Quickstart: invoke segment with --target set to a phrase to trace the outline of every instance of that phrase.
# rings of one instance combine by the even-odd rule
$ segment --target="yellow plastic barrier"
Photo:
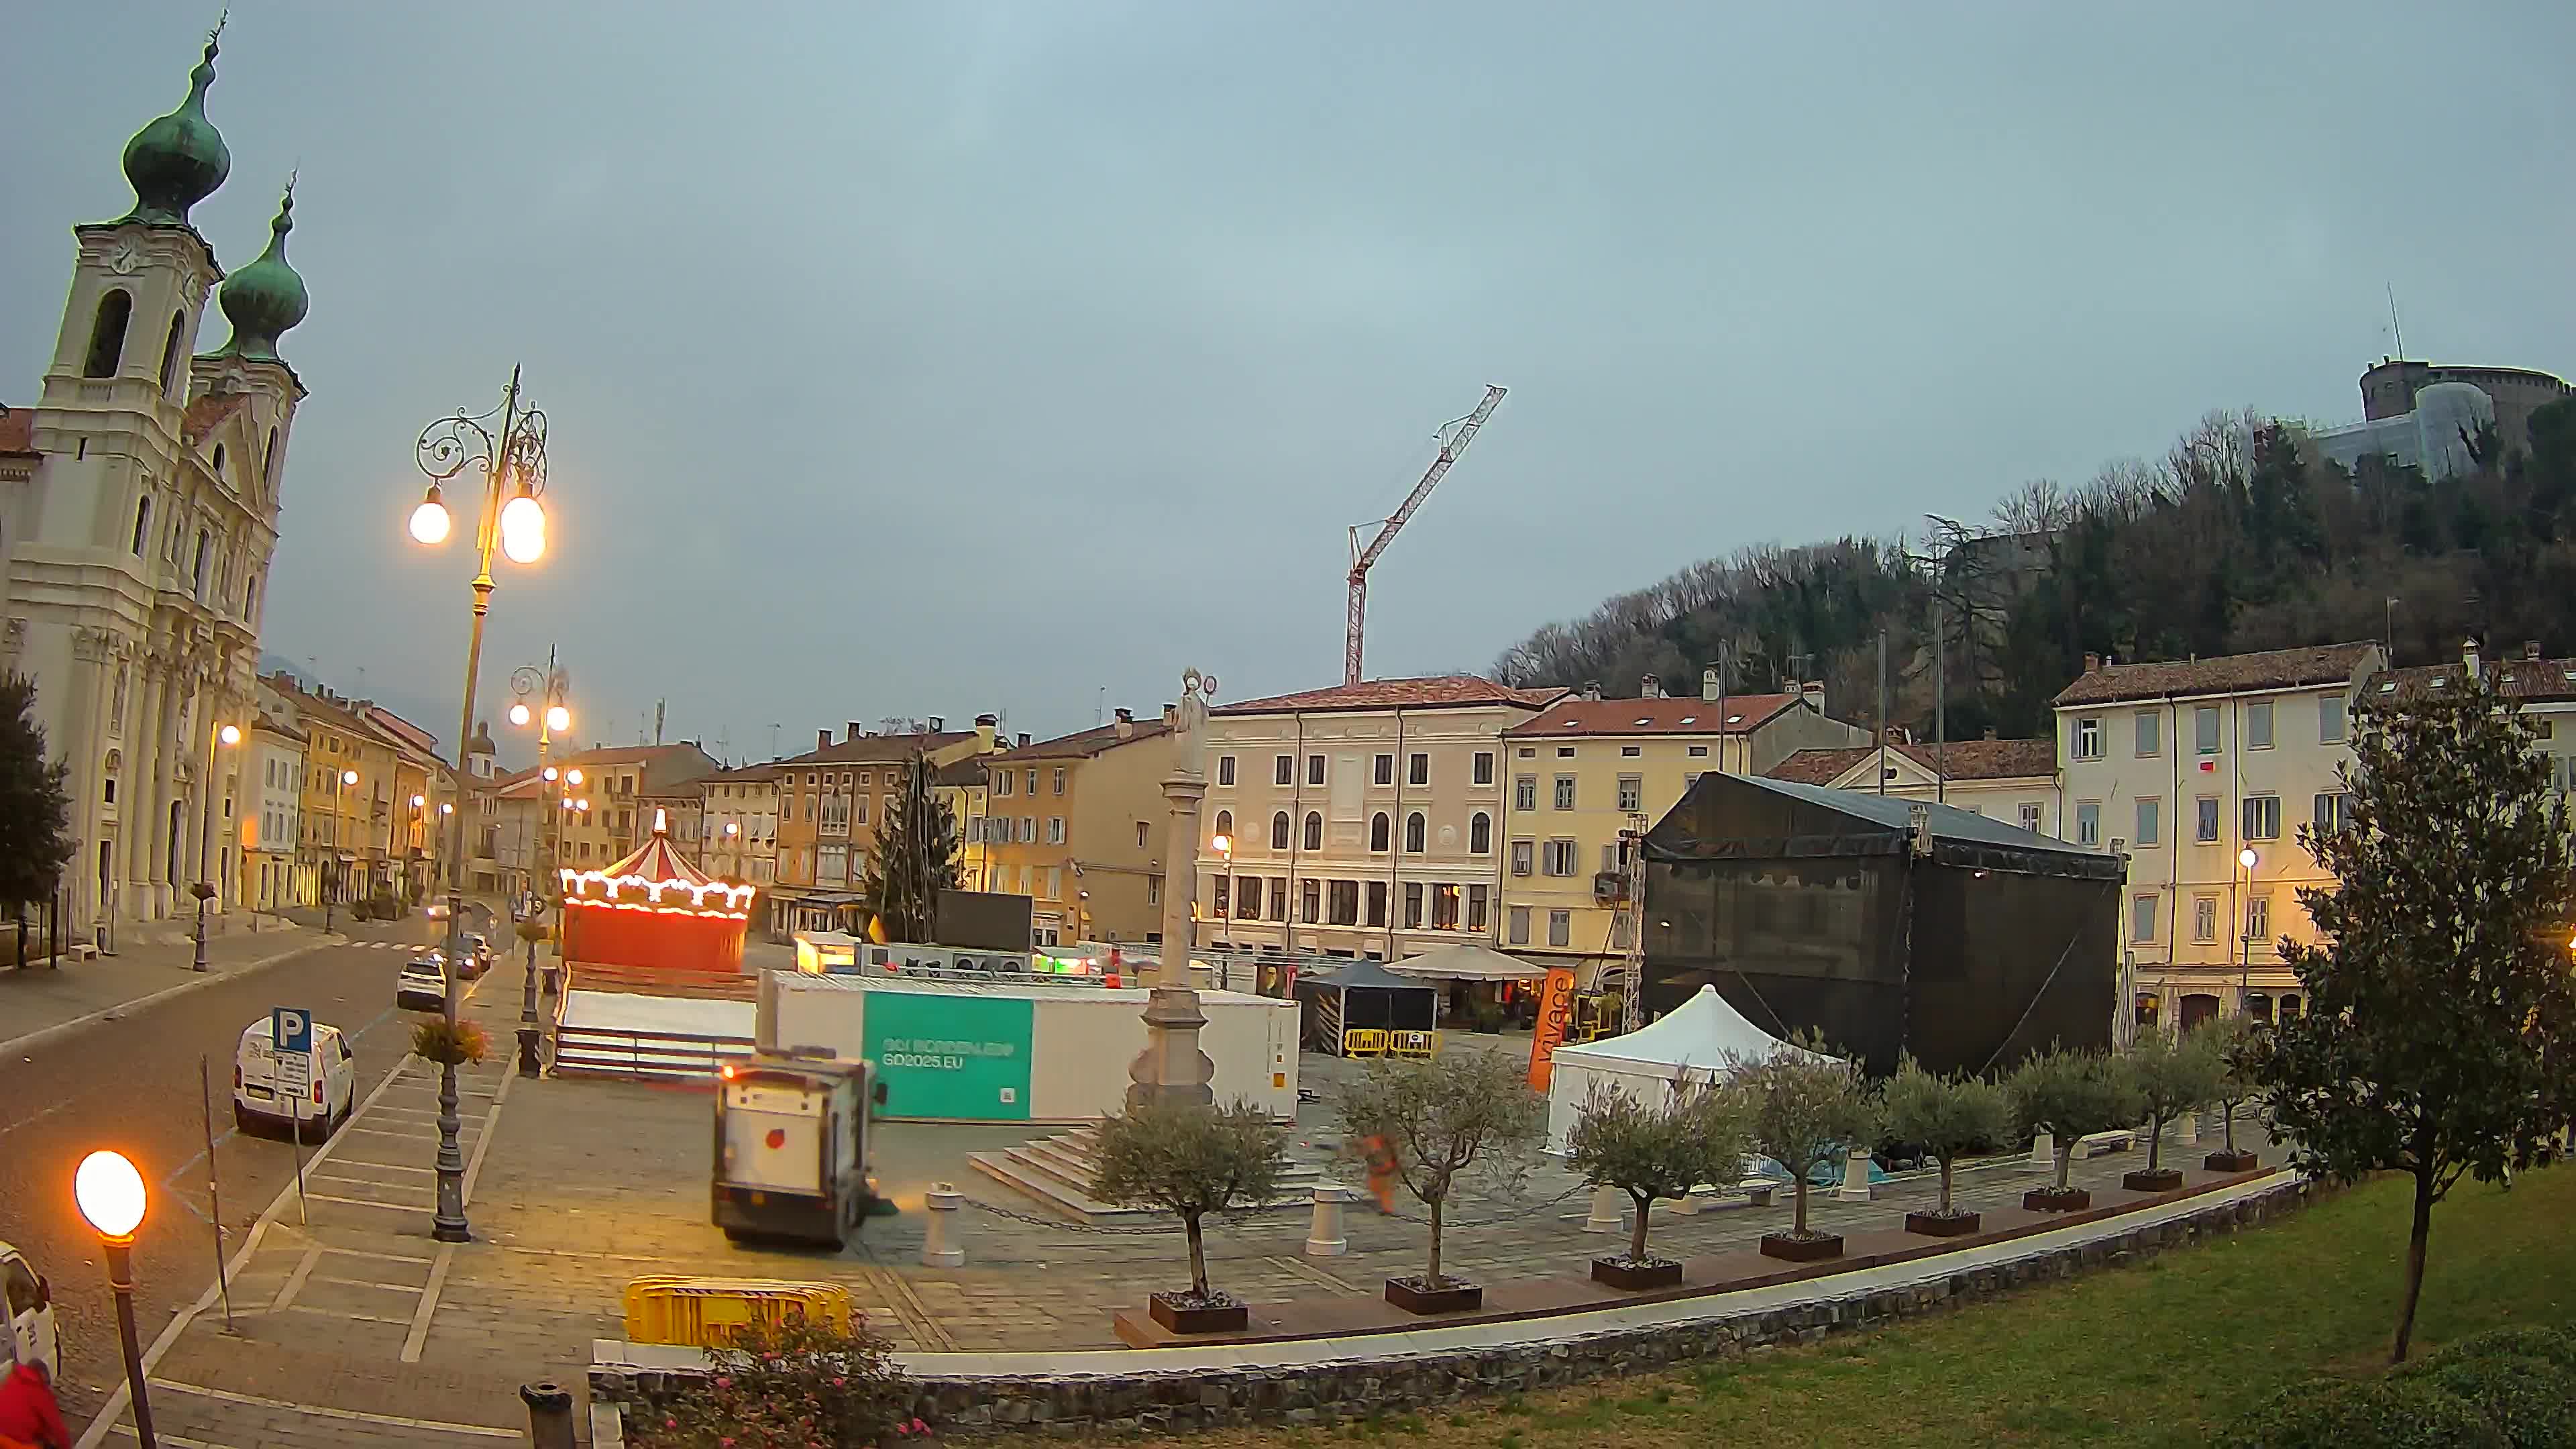
[[[1383,1055],[1387,1051],[1388,1033],[1387,1029],[1353,1028],[1343,1032],[1343,1055],[1347,1057],[1362,1057]]]
[[[704,1347],[727,1343],[740,1325],[755,1321],[776,1325],[793,1313],[845,1332],[851,1325],[851,1299],[846,1287],[820,1283],[649,1274],[631,1281],[624,1295],[625,1333],[630,1342]]]
[[[1401,1057],[1427,1058],[1436,1055],[1438,1048],[1438,1033],[1434,1031],[1394,1030],[1389,1033],[1388,1054]]]

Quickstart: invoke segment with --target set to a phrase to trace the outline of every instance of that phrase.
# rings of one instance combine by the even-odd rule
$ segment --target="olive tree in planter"
[[[1999,1145],[2012,1128],[2011,1106],[2000,1086],[1970,1075],[1944,1076],[1928,1071],[1908,1055],[1887,1087],[1884,1101],[1885,1129],[1892,1138],[1915,1145],[1938,1162],[1940,1171],[1938,1208],[1929,1212],[1907,1212],[1906,1231],[1931,1236],[1960,1236],[1977,1232],[1981,1224],[1980,1213],[1953,1207],[1954,1164],[1964,1155]]]
[[[1793,1229],[1765,1234],[1759,1242],[1762,1254],[1794,1262],[1816,1261],[1841,1255],[1842,1237],[1809,1229],[1810,1176],[1814,1169],[1873,1136],[1878,1112],[1857,1063],[1832,1057],[1819,1038],[1804,1032],[1766,1059],[1733,1063],[1732,1086],[1744,1096],[1753,1148],[1776,1161],[1791,1174],[1794,1203]]]
[[[1673,1084],[1660,1101],[1649,1101],[1620,1088],[1596,1083],[1567,1135],[1567,1163],[1589,1186],[1617,1188],[1631,1196],[1636,1215],[1626,1255],[1593,1260],[1591,1278],[1619,1289],[1644,1289],[1675,1285],[1683,1281],[1680,1261],[1648,1256],[1645,1249],[1652,1201],[1684,1197],[1699,1183],[1730,1181],[1739,1171],[1749,1138],[1740,1096],[1730,1088],[1689,1082]]]
[[[2183,1171],[2161,1165],[2161,1140],[2164,1126],[2185,1113],[2196,1111],[2216,1095],[2223,1069],[2204,1032],[2195,1031],[2179,1039],[2156,1030],[2140,1038],[2127,1052],[2125,1064],[2146,1117],[2149,1133],[2147,1166],[2124,1174],[2121,1185],[2130,1191],[2165,1192],[2182,1186]]]
[[[2006,1084],[2022,1132],[2050,1131],[2054,1140],[2055,1164],[2051,1187],[2025,1193],[2024,1208],[2034,1211],[2076,1211],[2091,1207],[2091,1194],[2070,1184],[2071,1162],[2080,1138],[2136,1123],[2141,1103],[2125,1062],[2108,1054],[2059,1048],[2027,1059]]]
[[[1247,1307],[1238,1299],[1210,1288],[1202,1223],[1209,1213],[1266,1205],[1274,1195],[1286,1164],[1287,1129],[1250,1102],[1222,1108],[1200,1103],[1156,1103],[1102,1119],[1097,1128],[1096,1196],[1121,1206],[1158,1208],[1179,1218],[1186,1234],[1193,1282],[1188,1294],[1152,1292],[1148,1309],[1155,1321],[1177,1334],[1240,1330],[1248,1324]]]
[[[1348,1152],[1364,1155],[1374,1148],[1392,1157],[1397,1178],[1429,1211],[1429,1253],[1426,1271],[1417,1277],[1386,1279],[1385,1300],[1414,1313],[1467,1310],[1482,1306],[1482,1287],[1443,1275],[1441,1265],[1445,1205],[1464,1176],[1473,1171],[1499,1188],[1517,1176],[1544,1130],[1545,1104],[1526,1084],[1523,1069],[1506,1054],[1458,1050],[1427,1059],[1377,1058],[1337,1087],[1334,1100]]]
[[[2261,1064],[2267,1041],[2249,1019],[2241,1016],[2211,1020],[2196,1032],[2219,1065],[2212,1101],[2221,1109],[2223,1148],[2204,1157],[2203,1167],[2211,1172],[2234,1173],[2251,1171],[2261,1165],[2256,1153],[2238,1149],[2234,1133],[2234,1119],[2239,1108],[2259,1095],[2262,1089]]]

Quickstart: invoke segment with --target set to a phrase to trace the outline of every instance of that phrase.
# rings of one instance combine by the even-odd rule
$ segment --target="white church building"
[[[211,36],[181,106],[143,127],[122,152],[136,205],[116,221],[78,226],[72,283],[38,403],[0,409],[0,550],[6,558],[6,625],[0,625],[0,664],[33,676],[49,751],[66,762],[77,852],[61,886],[67,934],[194,913],[191,886],[203,878],[232,900],[239,820],[250,782],[262,598],[276,544],[280,478],[302,383],[278,351],[278,338],[307,315],[306,289],[284,256],[292,209],[291,182],[264,254],[229,277],[187,213],[225,181],[231,158],[205,107],[218,45]],[[229,340],[205,354],[197,351],[211,293],[229,324]]]

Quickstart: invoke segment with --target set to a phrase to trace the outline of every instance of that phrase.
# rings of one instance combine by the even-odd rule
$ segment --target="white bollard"
[[[1668,1200],[1670,1213],[1675,1216],[1695,1216],[1702,1210],[1702,1201],[1695,1189],[1686,1189],[1676,1198]]]
[[[2177,1143],[2183,1146],[2196,1146],[2199,1140],[2199,1113],[2197,1109],[2183,1112],[2178,1120]]]
[[[2051,1132],[2043,1130],[2037,1133],[2032,1144],[2029,1160],[2030,1167],[2054,1173],[2056,1166],[2056,1157],[2054,1140]]]
[[[1310,1232],[1303,1249],[1305,1256],[1326,1257],[1344,1255],[1350,1250],[1343,1226],[1343,1205],[1355,1199],[1354,1189],[1334,1184],[1318,1184],[1313,1188]]]
[[[1584,1232],[1613,1233],[1622,1231],[1625,1225],[1625,1211],[1628,1201],[1627,1194],[1618,1188],[1605,1186],[1596,1188],[1591,1198],[1589,1212],[1583,1226]]]
[[[949,1183],[933,1184],[925,1195],[926,1227],[921,1259],[923,1266],[941,1268],[962,1267],[964,1256],[958,1222],[964,1199]]]
[[[1836,1200],[1847,1202],[1866,1202],[1872,1199],[1873,1193],[1869,1178],[1872,1156],[1866,1148],[1853,1148],[1847,1153],[1842,1181],[1835,1193]]]

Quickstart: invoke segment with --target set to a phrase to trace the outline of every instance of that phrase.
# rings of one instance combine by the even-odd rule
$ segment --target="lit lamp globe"
[[[1213,837],[1212,846],[1219,854],[1230,856],[1232,845],[1231,837],[1221,832]]]
[[[448,536],[451,528],[451,519],[441,500],[439,489],[433,483],[422,501],[411,513],[408,526],[410,534],[415,540],[425,545],[441,544]]]
[[[226,724],[218,731],[218,738],[221,744],[230,747],[238,744],[241,738],[241,732],[237,726],[230,724]]]
[[[2250,847],[2242,849],[2238,858],[2241,865],[2249,871],[2255,868],[2258,861],[2257,851]]]
[[[570,785],[577,786],[583,783],[584,779],[583,772],[576,766],[567,771],[565,778]]]
[[[113,1241],[129,1241],[146,1213],[146,1190],[139,1173],[129,1159],[115,1151],[103,1150],[90,1153],[77,1167],[74,1184],[76,1204],[83,1218],[104,1238]]]
[[[343,772],[342,781],[344,785],[353,787],[359,783],[359,777],[357,772],[353,770],[348,770]]]
[[[421,809],[425,804],[425,798],[419,794],[415,794],[410,801],[411,806],[416,810]]]
[[[560,773],[554,766],[546,766],[541,772],[541,776],[546,782],[551,782],[557,779]]]
[[[508,717],[512,725],[522,727],[528,724],[532,716],[528,706],[523,703],[514,703],[509,710]]]
[[[560,732],[569,730],[571,717],[567,708],[557,705],[549,708],[546,713],[546,720],[549,730]]]
[[[512,561],[523,564],[533,564],[543,556],[546,544],[546,521],[543,507],[532,494],[522,492],[503,506],[498,519],[502,550]]]

